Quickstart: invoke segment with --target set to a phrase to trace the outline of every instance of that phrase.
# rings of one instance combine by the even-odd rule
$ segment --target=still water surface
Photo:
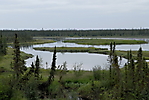
[[[108,68],[108,60],[107,62],[108,57],[107,55],[99,54],[81,53],[57,53],[57,65],[62,65],[66,60],[67,64],[67,68],[70,70],[74,68],[73,67],[75,64],[78,65],[82,64],[81,68],[85,70],[93,70],[91,69],[95,66],[101,66],[103,68]],[[47,43],[39,45],[32,45],[34,46],[26,49],[22,49],[20,50],[26,53],[32,54],[35,56],[32,58],[30,58],[26,60],[26,64],[29,68],[31,64],[31,63],[35,61],[35,57],[38,55],[41,60],[41,66],[44,68],[50,68],[51,66],[51,64],[53,52],[46,51],[42,51],[34,50],[33,47],[53,47],[55,46],[60,47],[64,46],[65,47],[89,47],[104,48],[108,48],[109,50],[109,45],[81,45],[73,43],[64,43],[60,41],[60,42],[51,43]],[[148,51],[149,51],[149,44],[138,44],[136,45],[118,45],[116,46],[116,50],[138,50],[141,46],[143,50]],[[121,66],[125,65],[123,64],[128,60],[124,59],[123,58],[121,65]]]

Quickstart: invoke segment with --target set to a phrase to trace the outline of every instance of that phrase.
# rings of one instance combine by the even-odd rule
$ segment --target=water
[[[79,64],[83,65],[80,67],[85,70],[92,70],[92,67],[97,66],[107,67],[107,60],[108,56],[107,55],[99,54],[98,54],[80,53],[82,52],[78,53],[57,53],[57,65],[62,65],[66,60],[67,64],[67,68],[70,70],[72,70],[74,65],[76,64],[77,65],[81,65]],[[41,51],[35,50],[31,48],[28,49],[24,49],[20,50],[23,51],[23,52],[32,54],[35,56],[32,58],[30,58],[26,60],[26,64],[29,68],[31,64],[31,63],[35,61],[37,54],[42,62],[42,65],[40,65],[44,68],[50,68],[51,66],[51,64],[53,52],[45,51]],[[41,47],[45,45],[49,45],[50,47],[54,47],[56,43],[53,43],[53,45],[51,44],[38,45],[32,46],[35,47]],[[61,42],[60,45],[57,45],[60,43],[57,43],[56,47],[57,46],[60,46],[62,44]],[[48,65],[46,63],[47,61]]]
[[[103,68],[108,68],[108,63],[107,58],[108,60],[108,55],[99,54],[81,53],[57,53],[57,65],[62,65],[66,60],[67,64],[67,68],[70,70],[72,70],[75,64],[76,65],[81,65],[81,68],[85,70],[93,70],[91,69],[95,66],[101,66]],[[50,68],[51,66],[51,64],[53,52],[46,51],[42,51],[34,50],[33,47],[55,47],[53,46],[62,47],[89,47],[104,48],[108,48],[109,50],[109,45],[81,45],[73,43],[64,43],[60,41],[60,42],[51,43],[47,43],[39,45],[32,45],[34,46],[26,49],[20,49],[26,53],[32,54],[35,56],[32,58],[30,58],[26,60],[26,64],[29,68],[31,64],[31,63],[35,61],[35,57],[38,55],[41,61],[41,64],[42,68]],[[141,46],[143,50],[148,51],[149,51],[149,44],[138,44],[136,45],[118,45],[116,46],[116,50],[138,50]],[[124,64],[127,60],[123,58],[121,65],[122,67]]]

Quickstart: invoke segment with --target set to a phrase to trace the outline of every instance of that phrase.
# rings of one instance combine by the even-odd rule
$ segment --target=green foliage
[[[144,38],[148,37],[149,29],[108,29],[86,30],[55,30],[51,29],[53,30],[0,30],[0,32],[6,36],[6,37],[10,37],[8,39],[10,42],[12,35],[13,37],[14,33],[17,33],[19,35],[20,39],[20,40],[25,41],[25,40],[27,41],[33,38],[31,36],[45,37],[49,36],[47,37],[133,37],[131,38],[138,37],[146,37]]]
[[[148,42],[137,40],[118,40],[114,39],[116,40],[112,39],[76,39],[74,40],[68,40],[63,42],[67,42],[80,44],[89,45],[110,45],[111,42],[115,42],[117,44],[141,44],[146,43]]]
[[[21,77],[19,76],[24,73],[25,70],[26,72],[26,67],[23,65],[25,64],[24,60],[21,59],[21,54],[20,56],[21,51],[20,53],[20,47],[18,39],[17,34],[15,34],[14,47],[14,51],[13,64],[13,69],[15,73],[15,77],[17,78]]]
[[[27,99],[28,100],[39,100],[39,95],[38,86],[40,82],[40,81],[35,79],[34,77],[30,77],[29,81],[27,83],[24,87],[24,90],[25,96]]]
[[[0,72],[0,86],[0,99],[3,100],[38,100],[42,99],[47,100],[51,99],[62,100],[66,100],[73,99],[75,100],[79,98],[83,99],[96,100],[149,100],[149,77],[148,73],[149,69],[148,65],[143,57],[144,53],[141,48],[135,53],[137,60],[137,62],[134,61],[134,57],[133,53],[134,51],[125,52],[128,59],[128,61],[123,68],[119,68],[119,62],[117,54],[121,52],[115,51],[116,43],[110,43],[110,51],[108,51],[109,57],[108,61],[110,62],[109,70],[103,69],[97,66],[93,68],[93,71],[85,71],[81,70],[81,65],[74,65],[74,70],[71,71],[66,69],[66,62],[62,65],[61,65],[56,68],[56,46],[54,50],[52,62],[51,69],[40,69],[40,61],[37,55],[35,65],[32,62],[31,68],[28,68],[20,74],[18,79],[13,78],[13,71],[7,69],[1,65],[4,61],[9,63],[9,59],[12,59],[12,50],[8,49],[8,53],[0,58],[1,63]],[[22,59],[21,53],[19,50],[19,44],[16,37],[14,49],[17,58],[20,62]],[[44,78],[44,80],[37,79],[35,75],[36,73],[37,77],[40,73]],[[23,61],[21,64],[17,65],[17,67],[24,65]],[[96,48],[93,49],[96,51],[100,50]],[[48,74],[50,70],[50,75]],[[18,60],[13,60],[16,61]]]
[[[53,80],[54,82],[54,76],[56,68],[56,45],[54,50],[52,64],[50,74],[48,80],[49,86],[52,82]]]
[[[75,63],[73,66],[73,70],[76,77],[80,77],[83,72],[81,67],[83,63],[78,63],[80,64]]]
[[[103,95],[106,89],[105,86],[106,85],[101,83],[103,82],[97,81],[93,81],[89,83],[81,86],[78,90],[78,92],[80,95],[79,96],[84,99],[95,100],[105,99],[104,98],[104,96]]]
[[[38,56],[36,56],[35,66],[35,70],[33,71],[35,71],[34,76],[35,74],[35,77],[39,78],[39,75],[40,63]],[[32,70],[34,67],[33,62],[32,64]]]
[[[109,50],[105,48],[101,48],[87,47],[89,48],[81,47],[57,47],[57,52],[91,52],[91,53],[95,51],[105,50]],[[36,50],[48,51],[53,52],[54,50],[54,48],[48,47],[42,47],[38,48],[33,48]]]
[[[8,80],[11,78],[6,78],[8,79],[1,77],[0,78],[1,78],[0,87],[0,100],[10,100],[10,99],[12,96],[13,92],[10,85],[8,84]]]
[[[0,54],[6,55],[7,51],[7,46],[5,36],[4,38],[1,34],[0,39]]]
[[[101,67],[95,66],[93,69],[93,75],[95,80],[101,80],[102,78],[102,74]]]

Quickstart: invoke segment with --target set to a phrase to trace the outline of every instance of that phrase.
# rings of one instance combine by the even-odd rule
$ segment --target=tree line
[[[137,36],[135,37],[142,36],[140,37],[145,36],[143,37],[148,36],[149,36],[149,29],[101,29],[97,30],[0,30],[1,34],[6,34],[6,38],[7,37],[14,35],[14,33],[17,33],[19,37],[20,34],[20,37],[24,38],[24,37],[29,40],[33,37],[36,36],[55,36],[72,37],[89,37],[94,36],[94,37],[98,36],[105,37],[130,37],[130,36],[132,37]]]
[[[33,39],[32,35],[29,33],[25,31],[19,31],[5,30],[0,30],[0,35],[2,35],[5,39],[5,40],[7,43],[14,42],[14,35],[17,34],[19,42],[26,42],[34,40]]]

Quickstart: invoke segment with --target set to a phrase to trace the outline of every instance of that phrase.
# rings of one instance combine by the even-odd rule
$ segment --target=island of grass
[[[68,43],[66,42],[70,43],[74,43],[86,45],[110,45],[111,42],[115,42],[115,43],[120,45],[121,44],[143,44],[148,43],[146,41],[138,40],[122,40],[108,39],[76,39],[72,40],[66,40],[62,42]]]
[[[106,48],[101,48],[87,47],[89,48],[81,47],[57,47],[56,50],[58,52],[90,52],[98,50],[109,50]],[[37,48],[33,48],[36,50],[44,51],[48,51],[53,52],[54,50],[54,48],[52,47],[39,47]]]
[[[60,52],[86,52],[91,53],[102,54],[109,55],[110,51],[106,48],[101,48],[87,47],[89,48],[83,47],[57,47],[57,50],[55,51]],[[36,48],[33,49],[43,51],[48,51],[53,52],[54,51],[54,47],[40,47]],[[123,51],[117,50],[116,51],[117,56],[120,56],[127,59],[127,51]],[[143,51],[143,56],[145,60],[149,60],[149,51]],[[132,55],[135,60],[137,59],[137,51],[132,51]]]

